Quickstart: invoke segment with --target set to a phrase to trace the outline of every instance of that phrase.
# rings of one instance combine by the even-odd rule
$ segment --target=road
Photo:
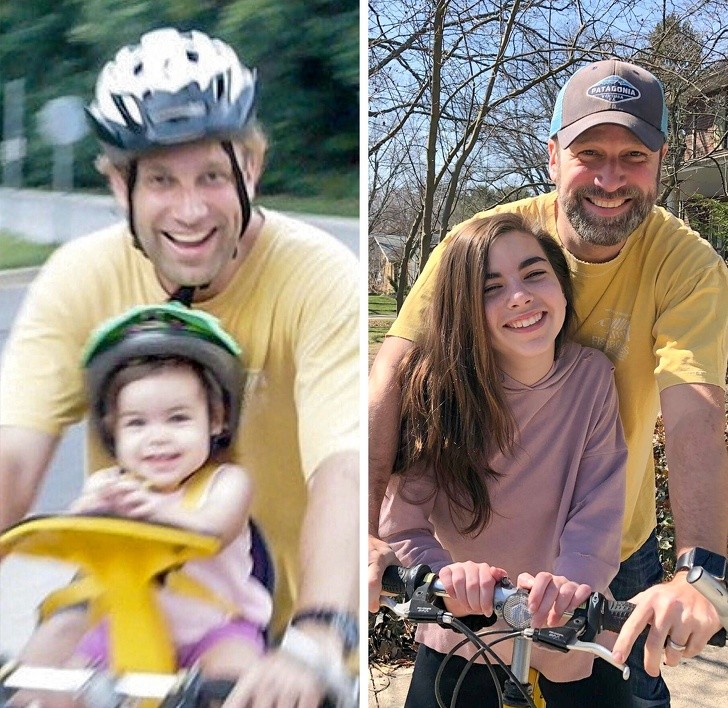
[[[12,557],[0,564],[0,654],[15,654],[23,645],[35,623],[35,608],[47,592],[66,583],[73,570],[64,565],[51,562]],[[76,495],[81,486],[83,471],[83,423],[70,428],[60,444],[32,513],[48,513],[63,509]],[[7,339],[12,322],[22,303],[27,287],[27,278],[17,277],[9,278],[0,273],[0,355]],[[299,216],[303,219],[333,234],[358,256],[359,231],[357,220],[331,217],[317,217]],[[77,223],[83,217],[78,214],[66,216]],[[76,209],[77,202],[65,201],[63,209],[72,203]],[[95,228],[98,224],[95,219],[91,223]]]

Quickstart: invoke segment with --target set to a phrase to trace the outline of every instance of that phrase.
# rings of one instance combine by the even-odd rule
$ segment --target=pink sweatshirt
[[[497,453],[492,460],[492,468],[502,474],[491,486],[494,512],[490,524],[477,537],[466,537],[456,532],[445,495],[428,496],[434,487],[431,473],[393,477],[387,490],[380,519],[380,536],[392,545],[403,565],[427,564],[436,571],[454,561],[484,562],[506,569],[513,582],[521,572],[550,571],[604,592],[618,570],[625,488],[624,473],[627,453],[620,422],[612,364],[602,352],[569,342],[547,376],[529,387],[503,375],[507,401],[520,430],[512,458]],[[571,681],[590,675],[592,658],[578,651],[564,654],[533,645],[532,665],[553,681]],[[433,624],[419,625],[416,639],[439,652],[448,652],[463,636]],[[510,664],[512,642],[504,642],[493,648]],[[456,653],[469,659],[476,651],[468,645]],[[500,620],[495,627],[506,626]]]

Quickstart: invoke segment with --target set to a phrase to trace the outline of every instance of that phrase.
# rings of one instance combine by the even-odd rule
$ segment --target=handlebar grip
[[[595,627],[598,633],[604,630],[612,631],[618,633],[635,608],[634,604],[627,601],[611,601],[599,593],[593,593],[589,601],[588,616],[588,621],[589,625]]]
[[[198,693],[193,699],[193,703],[188,704],[195,707],[216,705],[220,702],[224,701],[232,691],[235,685],[235,680],[221,679],[211,679],[205,678],[200,681]],[[338,704],[335,698],[327,696],[320,705],[320,708],[335,708]]]
[[[385,569],[382,580],[382,589],[383,593],[393,595],[404,595],[406,600],[410,599],[425,577],[432,572],[430,567],[423,564],[408,568],[401,566],[389,566]]]
[[[226,679],[206,679],[201,682],[199,694],[200,705],[206,706],[214,701],[224,701],[232,691],[235,685],[235,681]]]
[[[594,592],[589,600],[588,613],[588,623],[597,633],[607,629],[618,634],[636,606],[628,601],[610,601],[599,593]],[[726,646],[726,630],[722,628],[707,641],[709,645],[721,647]],[[642,634],[648,633],[650,628],[646,627]]]

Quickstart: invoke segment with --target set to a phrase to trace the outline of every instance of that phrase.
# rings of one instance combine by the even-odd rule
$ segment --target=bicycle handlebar
[[[636,606],[628,601],[610,600],[600,593],[594,591],[588,601],[567,616],[584,616],[584,628],[579,627],[576,637],[590,642],[596,635],[605,630],[619,633]],[[390,566],[385,570],[382,585],[384,593],[405,596],[404,608],[415,596],[418,589],[426,588],[425,594],[431,599],[435,595],[446,596],[444,587],[435,573],[426,564],[410,567]],[[494,595],[494,608],[496,616],[503,617],[510,626],[517,630],[521,630],[530,625],[531,616],[527,608],[527,591],[516,589],[506,577],[501,583],[496,584]],[[724,606],[728,601],[728,594],[720,582],[700,569],[694,569],[688,579],[715,604],[723,623],[728,622],[728,611]],[[567,637],[557,638],[561,628],[533,630],[533,640],[566,650],[571,639]],[[708,643],[715,646],[726,646],[726,629],[715,632]],[[385,600],[383,604],[393,610],[396,605]],[[514,622],[510,621],[513,617],[518,619]]]
[[[126,704],[126,700],[151,699],[159,701],[158,708],[205,708],[217,705],[226,699],[237,683],[231,679],[206,679],[197,668],[173,674],[131,672],[118,676],[96,669],[68,669],[32,666],[24,666],[12,661],[4,663],[0,656],[0,708],[12,706],[10,699],[17,690],[58,691],[71,693],[79,697],[83,704],[95,708],[117,708]],[[319,708],[337,708],[344,704],[333,697],[325,697]]]

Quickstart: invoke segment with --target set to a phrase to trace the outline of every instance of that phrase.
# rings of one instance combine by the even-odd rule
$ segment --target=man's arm
[[[0,426],[0,530],[19,521],[27,514],[36,498],[41,482],[49,464],[58,442],[58,437],[35,430],[13,426]]]
[[[397,451],[400,421],[401,391],[397,379],[397,371],[400,363],[413,344],[408,340],[397,337],[386,337],[372,365],[369,376],[368,409],[368,432],[369,448],[368,459],[369,495],[368,499],[369,521],[369,534],[378,537],[380,509],[393,467]]]
[[[401,392],[397,379],[397,371],[401,361],[413,345],[411,341],[398,337],[386,337],[372,365],[369,376],[368,411],[369,450],[368,457],[368,515],[369,535],[368,562],[369,612],[378,611],[382,574],[387,566],[397,564],[397,559],[390,546],[379,539],[379,520],[381,506],[392,471],[397,451],[400,422]]]
[[[358,616],[359,574],[359,498],[360,482],[358,452],[352,451],[332,455],[321,463],[308,482],[308,501],[303,522],[300,542],[301,580],[294,614],[300,611],[323,608],[337,610]],[[225,708],[239,708],[243,706],[296,705],[302,708],[317,708],[320,702],[321,680],[298,659],[292,657],[282,650],[268,653],[262,664],[242,678],[225,704]],[[325,665],[333,666],[342,661],[343,643],[339,631],[316,622],[302,623],[296,627],[311,640]]]
[[[675,542],[677,555],[692,547],[700,546],[725,556],[728,537],[728,456],[723,435],[726,426],[723,387],[700,384],[683,384],[670,387],[661,393],[661,403],[665,434],[665,443],[671,504],[676,530]]]
[[[728,454],[722,437],[725,426],[724,395],[722,387],[705,384],[681,384],[665,389],[661,395],[670,496],[675,526],[675,544],[677,554],[697,545],[725,556],[728,537]],[[647,624],[652,625],[646,644],[645,669],[652,675],[658,675],[663,652],[667,664],[676,665],[681,658],[694,656],[702,650],[710,636],[720,628],[715,608],[686,581],[686,572],[678,572],[672,581],[649,589],[632,599],[638,606],[621,631],[614,648],[614,655],[626,656],[634,640]],[[688,646],[683,653],[664,647],[668,637],[676,644]]]

